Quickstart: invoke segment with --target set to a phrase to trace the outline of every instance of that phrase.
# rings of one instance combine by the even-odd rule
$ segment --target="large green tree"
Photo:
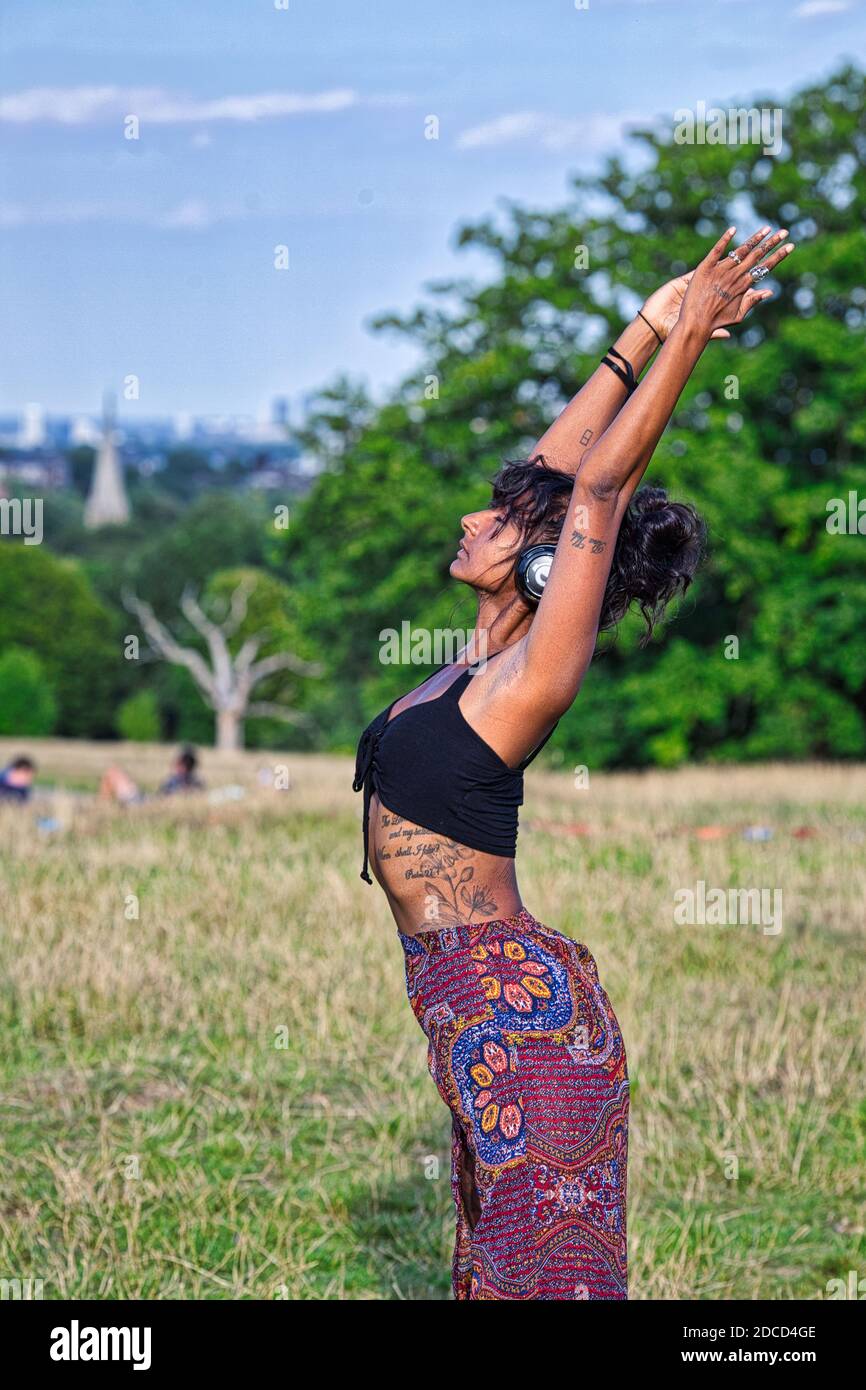
[[[127,681],[127,664],[123,659],[120,627],[116,615],[107,610],[95,594],[79,562],[51,555],[44,547],[5,541],[0,542],[0,654],[14,647],[36,655],[58,707],[56,733],[73,736],[108,736],[113,730],[115,704]]]
[[[550,211],[516,207],[459,233],[459,244],[487,252],[493,267],[487,283],[443,283],[410,316],[382,318],[378,327],[407,335],[419,349],[420,365],[382,405],[374,406],[359,386],[343,381],[324,394],[306,440],[326,464],[284,544],[283,566],[303,601],[298,606],[328,670],[328,680],[310,685],[303,697],[338,745],[348,745],[373,710],[428,673],[381,664],[379,632],[406,620],[423,627],[468,626],[473,607],[447,577],[463,510],[486,502],[488,480],[504,458],[525,455],[642,299],[662,282],[694,265],[725,225],[786,224],[799,250],[776,281],[777,297],[703,357],[650,467],[649,479],[696,503],[708,521],[711,549],[700,579],[658,640],[643,651],[636,644],[637,620],[627,619],[615,644],[598,659],[550,747],[562,757],[608,765],[674,764],[685,758],[863,756],[866,751],[866,586],[863,535],[827,531],[827,505],[833,497],[866,496],[866,415],[864,166],[866,162],[864,74],[849,67],[784,102],[784,145],[779,157],[765,157],[758,145],[677,145],[670,129],[647,129],[632,137],[643,158],[609,160],[598,177],[575,180],[565,205]],[[780,106],[777,98],[757,96],[755,105]]]
[[[12,646],[5,649],[0,656],[0,734],[11,736],[46,736],[52,732],[56,717],[56,701],[39,658],[33,652]]]

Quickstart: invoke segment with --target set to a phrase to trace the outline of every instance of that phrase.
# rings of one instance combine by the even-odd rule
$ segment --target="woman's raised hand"
[[[669,280],[648,297],[641,307],[641,314],[660,340],[664,342],[678,320],[684,296],[693,273],[689,272]]]
[[[758,279],[771,272],[794,248],[792,243],[781,244],[789,234],[785,228],[768,237],[769,227],[764,227],[742,244],[724,254],[736,228],[730,227],[688,278],[689,283],[681,306],[680,319],[683,323],[696,328],[707,337],[728,336],[726,328],[740,322],[755,305],[773,296],[771,290],[756,288],[756,278],[752,273],[759,265],[762,273]]]

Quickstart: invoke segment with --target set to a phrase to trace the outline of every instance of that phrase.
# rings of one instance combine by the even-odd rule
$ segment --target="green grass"
[[[269,755],[249,754],[205,768],[210,783],[241,782],[248,797],[216,806],[203,797],[124,810],[57,793],[49,806],[4,810],[0,984],[0,1278],[42,1279],[46,1298],[447,1299],[453,1223],[448,1170],[450,1120],[425,1069],[426,1043],[405,1001],[401,950],[382,898],[360,882],[360,824],[348,760],[292,757],[289,793],[263,792],[255,775]],[[565,774],[529,774],[520,861],[524,898],[536,915],[590,945],[623,1028],[633,1082],[628,1194],[632,1298],[821,1298],[828,1280],[866,1267],[863,1014],[866,799],[862,769],[709,769],[594,779],[590,791],[576,791]],[[700,878],[712,885],[782,887],[785,929],[776,937],[752,927],[677,927],[672,894]],[[45,776],[58,786],[96,786],[106,749],[57,742],[38,750]],[[166,751],[123,749],[135,775],[154,781]],[[747,843],[739,829],[755,822],[776,828],[770,843]],[[706,822],[733,828],[729,838],[704,842],[692,832]],[[35,822],[48,808],[62,827],[48,835]],[[790,832],[806,823],[820,833],[802,841]],[[590,835],[571,838],[562,827],[588,824]],[[138,919],[124,915],[130,893],[140,901]]]

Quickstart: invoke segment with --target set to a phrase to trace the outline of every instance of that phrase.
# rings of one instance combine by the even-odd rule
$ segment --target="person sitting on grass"
[[[0,772],[0,801],[24,803],[30,799],[36,768],[35,762],[26,756],[19,756]]]
[[[204,790],[204,784],[197,774],[198,758],[193,748],[186,746],[175,756],[169,777],[160,785],[159,795],[171,795],[178,792]],[[145,799],[145,795],[134,780],[120,766],[112,765],[106,771],[101,779],[99,791],[100,796],[127,805],[140,803]]]
[[[192,747],[186,746],[176,757],[171,775],[160,787],[160,793],[164,795],[173,794],[180,791],[204,790],[204,783],[197,775],[198,757]]]

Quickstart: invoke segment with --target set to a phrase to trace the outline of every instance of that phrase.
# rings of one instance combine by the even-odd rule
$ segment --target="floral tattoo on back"
[[[475,851],[452,840],[418,827],[391,813],[385,811],[381,816],[381,828],[387,838],[377,851],[378,861],[404,860],[403,876],[406,881],[425,880],[426,894],[432,905],[431,919],[448,925],[470,922],[477,913],[482,917],[491,917],[497,910],[496,899],[486,885],[475,880]]]

